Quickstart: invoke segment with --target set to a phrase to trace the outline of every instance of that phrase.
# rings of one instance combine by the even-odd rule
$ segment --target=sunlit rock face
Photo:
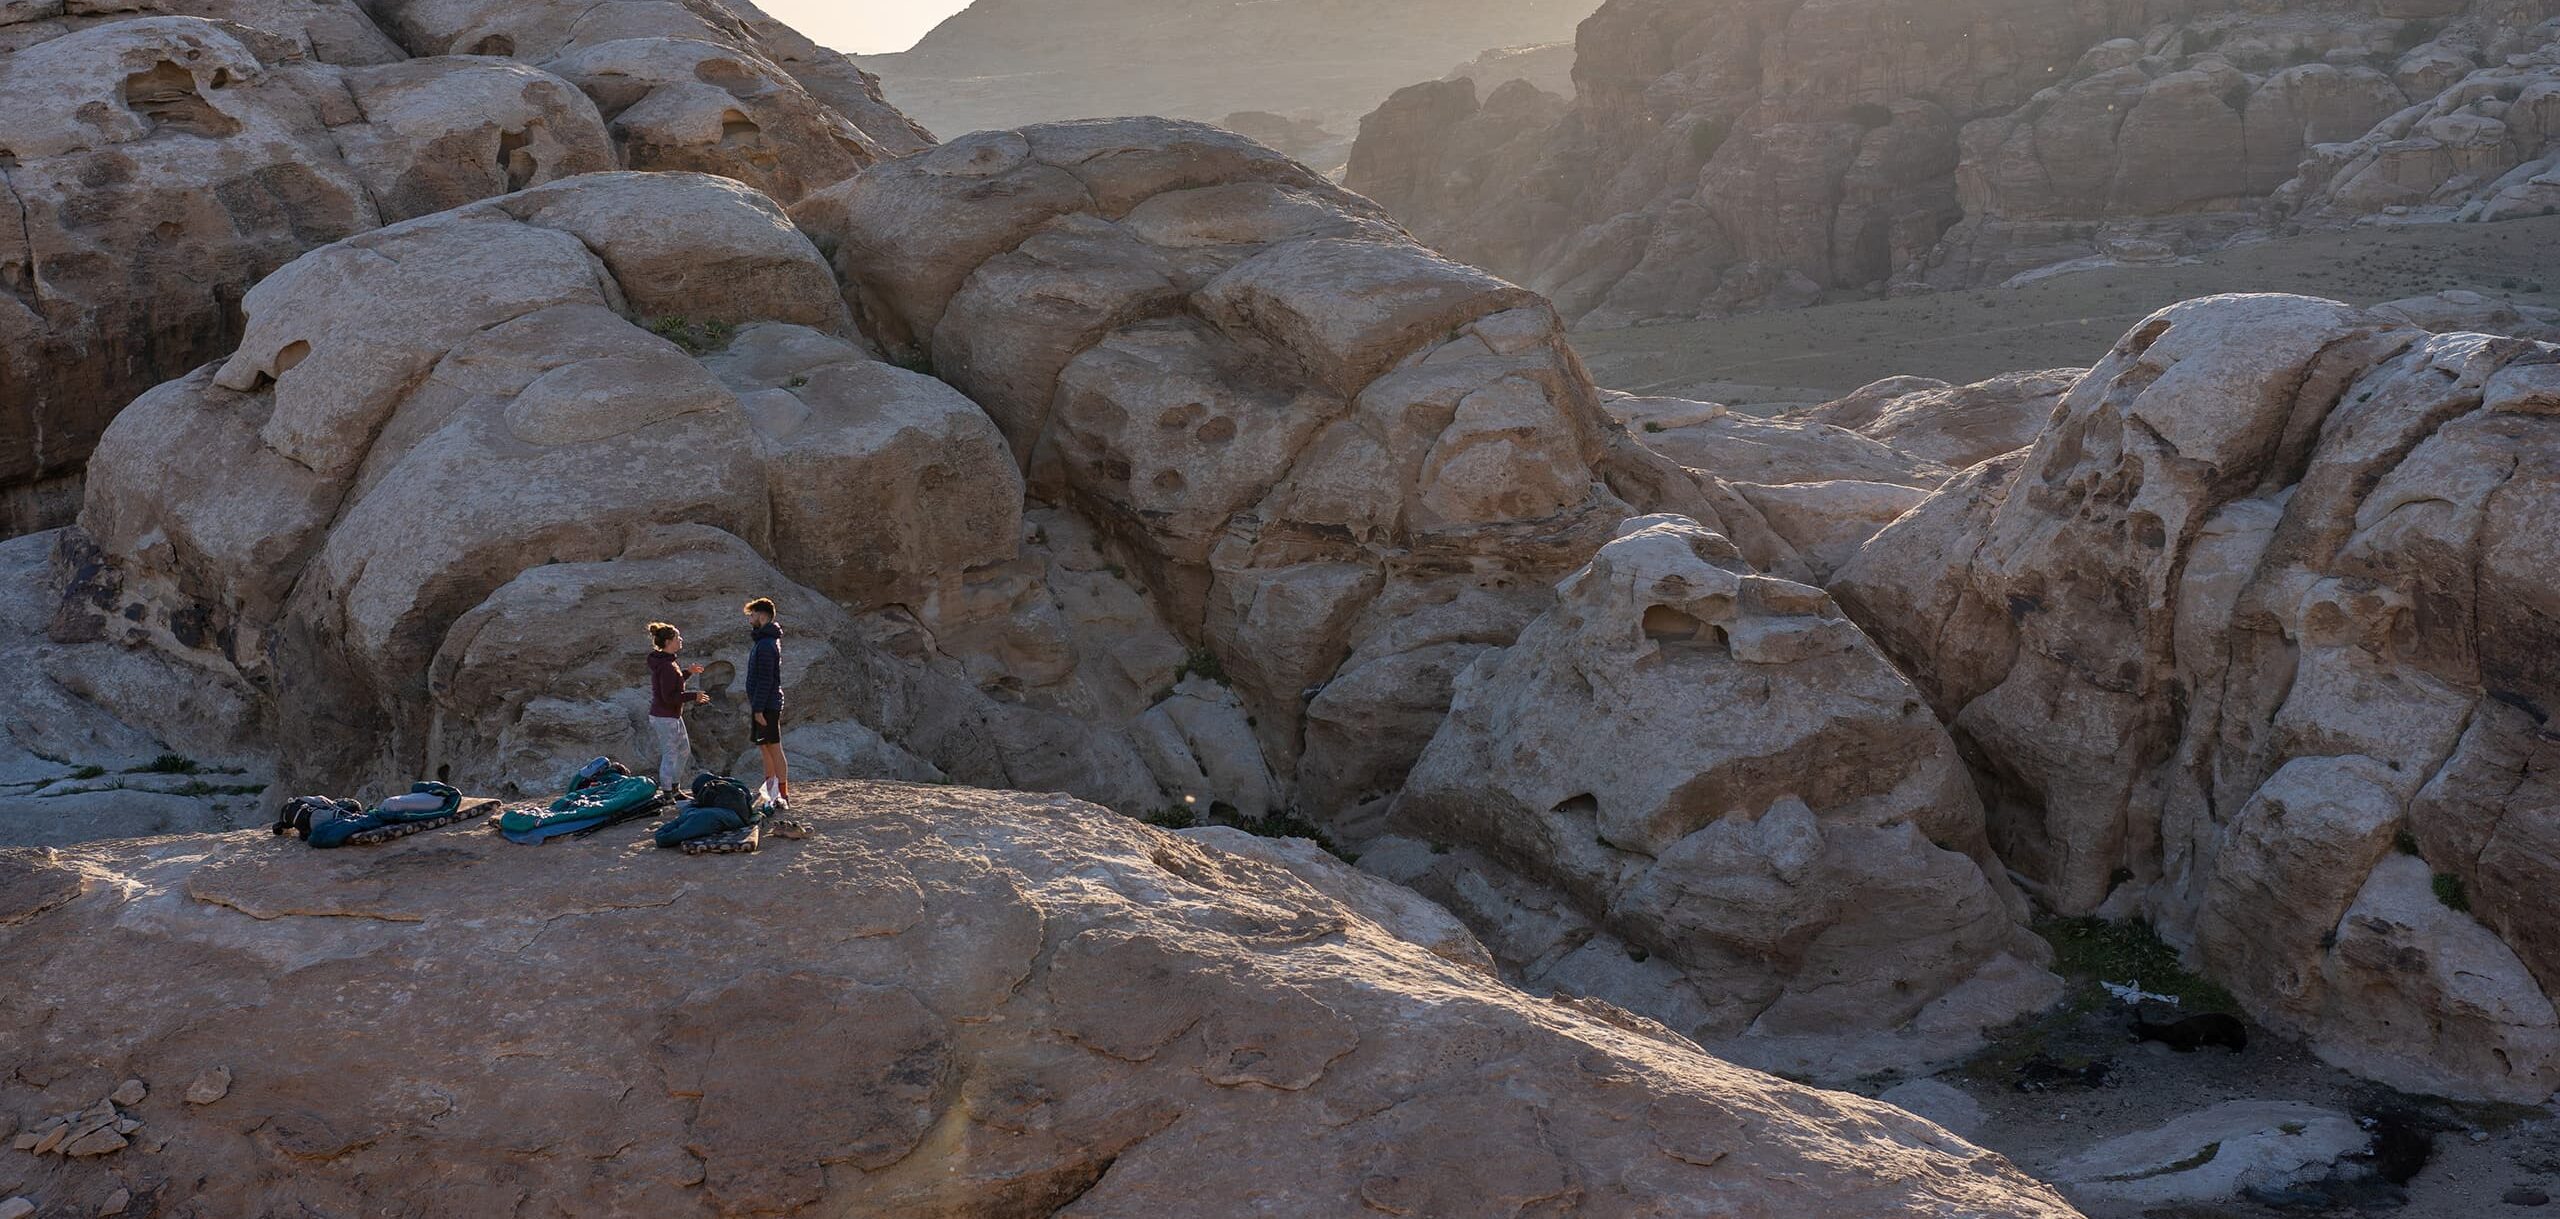
[[[358,5],[307,0],[152,0],[110,8],[42,2],[0,8],[0,199],[17,223],[0,227],[0,396],[15,407],[0,418],[0,537],[66,523],[79,505],[79,478],[97,437],[120,409],[150,387],[227,353],[241,336],[242,296],[251,285],[307,250],[378,227],[581,173],[624,167],[698,170],[736,178],[787,200],[930,140],[880,100],[875,82],[749,7],[614,0],[602,4]]]

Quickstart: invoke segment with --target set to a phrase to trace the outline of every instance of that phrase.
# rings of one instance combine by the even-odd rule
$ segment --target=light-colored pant
[[[682,717],[652,717],[650,721],[659,750],[659,769],[658,780],[660,788],[670,793],[679,792],[687,770],[691,768],[692,760],[689,737]]]

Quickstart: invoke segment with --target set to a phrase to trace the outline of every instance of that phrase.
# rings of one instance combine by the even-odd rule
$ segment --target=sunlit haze
[[[760,0],[760,7],[821,44],[847,53],[874,54],[907,50],[938,22],[967,6],[968,0]]]

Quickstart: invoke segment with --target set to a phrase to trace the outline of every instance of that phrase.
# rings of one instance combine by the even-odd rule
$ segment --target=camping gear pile
[[[496,805],[496,800],[467,799],[449,784],[421,780],[408,793],[388,798],[368,809],[355,800],[322,796],[298,796],[286,802],[270,832],[278,836],[290,833],[315,848],[327,849],[350,845],[374,845],[485,815]]]
[[[807,836],[806,824],[773,818],[783,807],[771,786],[761,795],[738,778],[706,772],[696,774],[689,794],[661,790],[656,782],[607,757],[596,757],[572,775],[561,795],[546,802],[505,809],[490,822],[492,829],[518,844],[537,844],[561,837],[582,837],[625,822],[671,814],[652,834],[657,847],[681,849],[689,854],[754,852],[767,832],[788,839]],[[315,795],[294,797],[285,804],[271,830],[276,835],[292,834],[316,848],[375,844],[486,815],[499,808],[496,800],[467,798],[447,783],[421,780],[407,793],[388,798],[368,808],[356,800]]]

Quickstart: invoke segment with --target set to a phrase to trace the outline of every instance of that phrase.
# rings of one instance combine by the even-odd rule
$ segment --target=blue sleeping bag
[[[458,789],[432,780],[414,783],[408,796],[391,798],[357,816],[341,816],[312,824],[307,841],[312,847],[325,849],[344,846],[353,837],[366,831],[404,822],[424,820],[447,816],[459,809],[463,797]]]

